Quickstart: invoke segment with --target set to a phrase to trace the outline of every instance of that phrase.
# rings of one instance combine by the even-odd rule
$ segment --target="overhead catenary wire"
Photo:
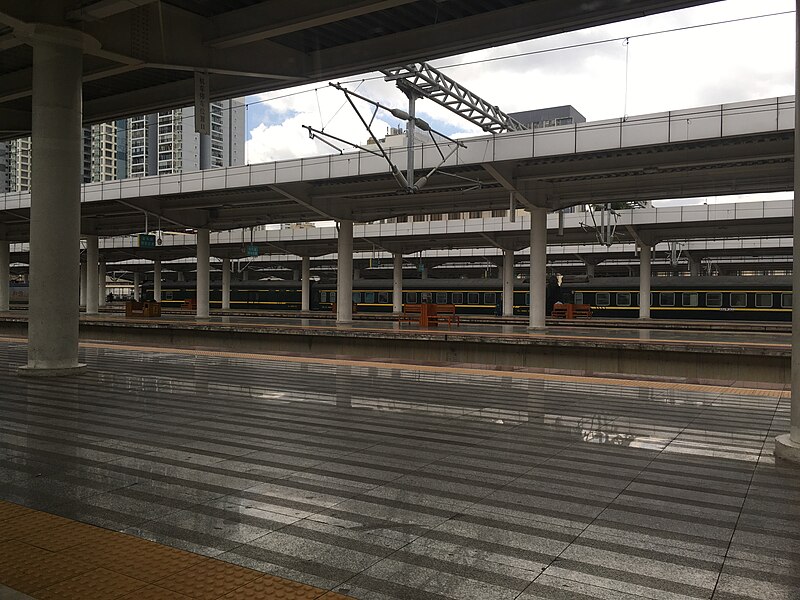
[[[573,44],[568,44],[522,52],[517,52],[495,57],[483,58],[470,61],[441,65],[436,68],[442,70],[490,63],[518,58],[567,50],[589,47],[609,43],[618,43],[633,39],[648,37],[723,25],[795,14],[795,10],[788,10],[728,19],[634,34],[606,38]],[[242,105],[244,109],[269,102],[298,96],[329,88],[327,83],[305,90],[291,91],[266,98],[246,102]],[[364,82],[384,80],[383,74],[370,77],[365,77],[341,81],[342,86],[357,83],[359,88]],[[329,125],[331,121],[346,104],[345,101],[324,126]],[[193,121],[194,117],[181,116],[181,121]],[[138,115],[130,115],[116,120],[126,119]],[[223,113],[235,109],[223,108]],[[125,128],[125,132],[131,132],[133,128]]]

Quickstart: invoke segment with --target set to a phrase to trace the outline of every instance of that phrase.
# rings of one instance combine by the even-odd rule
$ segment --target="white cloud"
[[[648,33],[761,14],[794,10],[794,0],[729,0],[694,8],[471,53],[433,62],[446,74],[507,112],[571,103],[590,120],[594,120],[720,103],[754,99],[793,93],[794,59],[794,14],[636,37]],[[288,115],[279,124],[254,126],[246,148],[249,163],[333,152],[323,144],[310,140],[301,125],[311,125],[357,143],[364,143],[368,135],[341,93],[329,87],[310,86],[262,96],[272,112]],[[480,130],[430,100],[417,102],[417,113],[435,127],[473,134]],[[406,97],[392,85],[379,79],[364,81],[358,88],[358,92],[390,106],[407,109]],[[387,127],[400,124],[392,116],[379,112],[373,131],[383,137]],[[626,60],[626,47],[620,40],[537,54],[531,52],[631,36]],[[487,62],[494,58],[524,53],[528,55]]]

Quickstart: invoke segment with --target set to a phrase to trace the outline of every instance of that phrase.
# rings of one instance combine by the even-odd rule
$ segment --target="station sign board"
[[[151,234],[138,234],[138,248],[156,248],[156,236]]]
[[[253,244],[251,244],[246,247],[246,253],[248,257],[255,257],[259,256],[259,251],[257,246]]]

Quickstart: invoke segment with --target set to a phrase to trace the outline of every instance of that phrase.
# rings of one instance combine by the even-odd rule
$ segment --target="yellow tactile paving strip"
[[[446,374],[484,375],[486,376],[598,385],[613,385],[623,387],[629,387],[710,393],[723,393],[746,396],[785,398],[791,398],[791,390],[687,383],[630,378],[618,378],[599,376],[560,374],[510,370],[484,369],[476,367],[433,365],[362,360],[235,352],[194,349],[172,348],[100,342],[80,342],[81,347],[112,349],[146,352],[156,352],[182,355],[249,359],[344,366],[410,370]],[[26,343],[26,338],[0,337],[0,341]]]
[[[263,599],[304,600],[308,599],[345,600],[349,597],[327,590],[313,587],[128,535],[104,529],[0,500],[0,583],[39,600],[258,600]]]
[[[670,339],[644,340],[638,337],[612,337],[599,335],[579,336],[564,334],[543,334],[532,331],[523,333],[498,333],[497,335],[507,338],[527,339],[534,338],[545,338],[551,341],[587,341],[612,343],[616,342],[641,343],[656,343],[669,345],[698,346],[708,345],[707,341]],[[281,324],[242,322],[223,322],[159,319],[157,323],[181,326],[207,326],[212,325],[217,328],[228,329],[243,326],[256,329],[289,329],[296,330],[329,331],[333,330],[331,326]],[[338,325],[334,330],[384,334],[388,332],[445,336],[455,334],[462,336],[485,337],[487,333],[483,332],[455,329],[415,329],[409,328],[394,330],[364,327],[350,327]],[[714,340],[714,344],[722,346],[789,349],[791,344],[781,343],[732,341]],[[82,317],[83,320],[115,321],[125,323],[153,324],[153,320],[129,318],[121,319],[117,317],[91,318]],[[748,332],[756,336],[769,336],[771,333],[755,332]]]

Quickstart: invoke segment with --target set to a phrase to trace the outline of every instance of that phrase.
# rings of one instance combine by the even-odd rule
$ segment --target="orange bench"
[[[446,322],[450,327],[453,323],[460,324],[460,318],[456,313],[456,306],[453,304],[436,304],[434,307],[434,313],[431,317],[432,320],[436,322]]]
[[[562,319],[591,318],[592,314],[591,306],[587,304],[555,304],[551,311],[551,318]]]
[[[182,304],[182,308],[185,309],[196,311],[197,309],[197,302],[195,298],[187,298],[189,299],[184,299]]]
[[[450,327],[453,323],[460,324],[460,319],[456,312],[456,307],[452,304],[438,304],[424,303],[422,304],[404,304],[402,313],[397,317],[400,323],[406,321],[410,322],[414,321],[418,322],[421,327],[437,326],[440,322],[446,322]]]
[[[136,316],[147,317],[161,317],[161,307],[160,303],[153,301],[135,302],[137,301],[127,301],[125,304],[125,317],[132,317]]]

